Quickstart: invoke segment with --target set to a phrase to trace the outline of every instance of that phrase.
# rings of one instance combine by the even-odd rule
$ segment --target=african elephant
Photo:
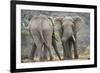
[[[54,49],[56,53],[59,58],[60,59],[61,59],[58,51],[56,47],[56,46],[53,45],[55,44],[55,40],[54,42],[51,41],[55,39],[53,38],[52,37],[54,31],[53,28],[53,24],[52,19],[46,16],[40,15],[42,16],[33,16],[29,23],[30,24],[26,27],[27,26],[23,25],[26,29],[28,29],[32,38],[32,39],[34,42],[32,46],[32,49],[30,57],[32,59],[34,59],[34,55],[37,49],[38,51],[38,58],[39,56],[41,61],[42,60],[47,59],[47,54],[49,51],[50,59],[51,61],[53,58],[51,51],[52,47],[53,49],[52,44],[54,47],[55,48]]]
[[[72,49],[71,48],[73,44],[74,52],[74,58],[76,59],[80,58],[79,57],[77,50],[77,33],[80,27],[80,26],[83,22],[82,18],[80,16],[76,16],[70,17],[72,16],[68,16],[64,17],[57,17],[54,19],[55,23],[55,27],[56,25],[55,29],[59,32],[62,44],[63,48],[63,55],[64,59],[72,59]]]

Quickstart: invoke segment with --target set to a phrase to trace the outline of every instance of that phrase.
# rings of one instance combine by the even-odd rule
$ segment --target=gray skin
[[[56,53],[59,58],[60,59],[61,59],[58,51],[56,46],[53,45],[55,45],[55,41],[53,37],[52,39],[53,31],[54,33],[53,28],[53,24],[52,19],[51,19],[46,16],[33,16],[35,17],[31,17],[33,18],[31,19],[29,24],[28,27],[24,27],[29,30],[31,36],[34,42],[32,46],[32,50],[30,55],[30,59],[34,60],[34,58],[36,50],[38,51],[38,56],[41,61],[46,60],[47,60],[47,55],[49,51],[50,60],[53,60],[53,55],[52,57],[51,49],[53,48],[52,45],[54,46],[54,49]]]
[[[80,26],[83,22],[82,18],[78,16],[73,17],[69,16],[65,16],[67,17],[57,17],[54,19],[55,23],[55,27],[56,25],[55,29],[59,32],[62,44],[63,48],[63,55],[64,59],[72,59],[72,46],[73,44],[74,52],[74,58],[76,59],[80,58],[79,57],[77,49],[77,32],[79,31],[80,27]]]

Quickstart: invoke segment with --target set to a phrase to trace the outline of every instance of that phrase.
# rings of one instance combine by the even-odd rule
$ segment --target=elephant
[[[53,26],[54,27],[53,25],[54,23],[53,24],[53,19],[48,16],[41,15],[39,16],[33,16],[28,25],[29,26],[25,26],[23,23],[24,28],[28,29],[33,41],[34,41],[32,46],[32,50],[30,55],[30,59],[34,60],[34,56],[37,49],[38,51],[38,56],[40,60],[46,60],[47,59],[47,55],[49,51],[50,60],[54,59],[53,58],[51,51],[51,50],[53,47],[59,59],[61,60],[60,55],[58,51],[56,46],[55,45],[56,43],[53,37],[54,33],[53,34],[54,30]]]
[[[83,20],[80,16],[63,16],[61,17],[55,17],[54,19],[55,23],[55,27],[56,31],[58,31],[60,36],[63,48],[63,55],[64,59],[72,59],[72,49],[71,48],[73,44],[74,52],[74,58],[76,59],[80,58],[79,57],[77,49],[77,32],[79,31],[81,24],[82,26]]]

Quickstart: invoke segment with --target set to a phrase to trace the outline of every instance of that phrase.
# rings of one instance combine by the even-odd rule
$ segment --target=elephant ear
[[[73,21],[74,25],[73,26],[73,30],[76,32],[78,32],[84,22],[83,18],[79,16],[75,16],[74,18],[73,16]]]
[[[64,17],[62,16],[58,16],[60,17],[55,17],[55,20],[62,21]]]
[[[62,22],[64,18],[64,16],[59,16],[61,17],[56,17],[54,18],[55,26],[56,27],[59,29],[61,29],[62,23],[64,22]]]
[[[61,17],[56,17],[54,18],[55,24],[55,30],[59,31],[59,34],[61,38],[62,36],[63,31],[62,24],[63,22],[62,21],[64,18],[64,16],[59,16]]]

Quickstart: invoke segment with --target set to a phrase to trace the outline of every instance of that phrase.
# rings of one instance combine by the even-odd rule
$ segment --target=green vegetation
[[[59,35],[59,33],[55,32],[54,32],[53,33],[52,39],[53,37],[57,42],[60,36]]]
[[[22,38],[27,38],[25,37],[29,36],[29,32],[23,31],[22,30],[21,35]]]

